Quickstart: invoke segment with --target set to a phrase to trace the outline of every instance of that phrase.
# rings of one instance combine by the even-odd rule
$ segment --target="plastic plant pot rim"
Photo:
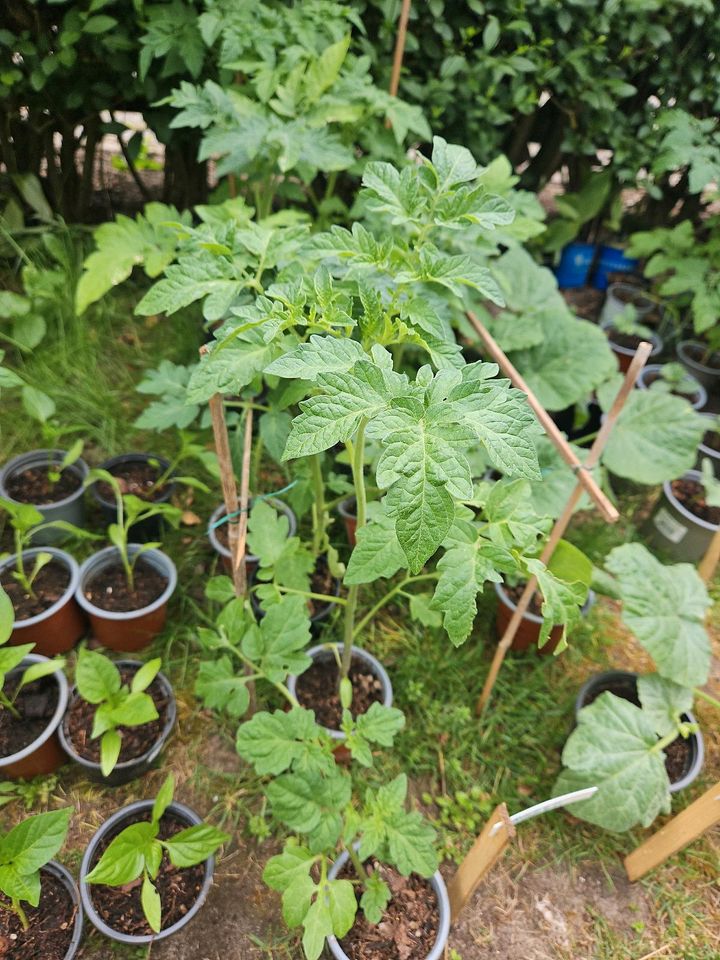
[[[423,960],[439,960],[443,955],[446,946],[450,928],[450,903],[445,883],[439,870],[429,878],[425,878],[431,886],[436,896],[439,913],[439,927],[435,942],[430,952]],[[336,937],[331,935],[327,939],[327,945],[336,960],[350,960],[342,949]],[[350,858],[348,852],[344,851],[333,864],[328,873],[329,879],[335,879]],[[359,849],[359,844],[354,844],[355,849]]]
[[[43,746],[57,731],[62,721],[69,699],[69,687],[67,679],[61,668],[59,667],[51,676],[56,680],[58,687],[58,702],[53,716],[42,733],[31,743],[20,751],[7,757],[0,757],[0,774],[2,774],[3,767],[18,763],[26,758]],[[20,664],[15,670],[21,670],[35,663],[49,662],[51,658],[40,655],[29,653],[23,659]]]
[[[357,520],[356,503],[356,499],[354,495],[346,498],[340,501],[337,506],[338,511],[343,518],[353,520]]]
[[[57,465],[64,457],[67,451],[52,449],[37,449],[17,456],[8,461],[0,471],[0,493],[15,503],[22,503],[9,495],[5,486],[6,479],[18,473],[36,466],[42,466]],[[81,457],[66,468],[80,476],[80,486],[66,497],[60,500],[37,504],[29,504],[39,510],[64,506],[83,497],[85,492],[84,481],[89,472],[89,467]]]
[[[496,593],[499,599],[513,611],[517,609],[517,605],[506,592],[504,583],[496,583],[494,585]],[[586,600],[580,609],[583,616],[587,614],[596,601],[596,596],[593,590],[589,589]],[[526,610],[522,618],[537,624],[543,624],[543,618],[533,613],[530,610]]]
[[[228,559],[232,559],[230,550],[220,542],[213,524],[226,514],[226,506],[222,503],[213,512],[208,523],[207,534],[213,548],[220,555]],[[297,530],[297,520],[293,510],[282,501],[276,498],[262,498],[289,519],[288,538],[294,536]],[[246,553],[245,560],[250,563],[259,563],[259,558],[253,554]],[[249,501],[253,503],[253,497]]]
[[[169,466],[169,462],[166,458],[150,453],[138,453],[130,452],[109,458],[99,465],[98,469],[102,469],[112,473],[111,467],[124,463],[147,463],[151,460],[157,460],[163,470]],[[90,487],[93,497],[99,504],[107,509],[117,509],[115,500],[108,500],[101,495],[98,489],[98,481],[94,481]],[[162,502],[169,500],[174,488],[174,473],[166,482],[166,493],[155,502]]]
[[[70,944],[63,960],[68,960],[75,957],[83,937],[84,915],[83,906],[78,886],[70,872],[61,864],[54,860],[50,860],[39,870],[48,872],[61,881],[69,894],[76,911],[73,923],[73,934]]]
[[[176,701],[173,689],[168,679],[162,672],[158,672],[155,679],[161,683],[168,698],[168,703],[165,723],[152,747],[140,756],[116,763],[112,772],[128,770],[135,766],[151,763],[155,760],[165,745],[176,723],[177,711]],[[63,720],[58,728],[58,736],[62,747],[72,761],[86,769],[101,773],[101,764],[90,760],[78,753],[69,736],[64,731],[64,721],[75,701],[80,697],[76,686],[73,686],[69,694],[68,705]],[[144,665],[142,661],[127,659],[113,661],[116,667],[135,667],[139,669]]]
[[[41,553],[47,553],[64,565],[70,571],[70,582],[61,597],[45,610],[31,617],[14,621],[13,630],[21,630],[28,627],[32,627],[48,619],[70,602],[78,590],[80,581],[80,567],[73,557],[65,551],[51,546],[26,549],[22,554],[23,558],[31,558]],[[17,554],[13,554],[0,562],[0,572],[6,569],[14,564]]]
[[[704,352],[703,344],[700,341],[692,340],[679,341],[676,347],[676,352],[682,361],[698,369],[701,373],[716,377],[720,377],[720,368],[707,366],[701,363],[688,354],[687,348],[691,346],[699,347]]]
[[[698,446],[698,451],[704,456],[711,458],[720,460],[720,451],[718,451],[706,446],[702,441]],[[700,415],[712,421],[713,425],[717,425],[718,431],[720,431],[720,418],[717,414],[709,413],[703,413]]]
[[[673,481],[664,481],[663,488],[664,495],[677,511],[688,521],[708,531],[715,532],[720,529],[720,525],[713,524],[697,516],[690,511],[677,499],[672,490],[671,485]],[[702,484],[702,474],[697,470],[689,470],[684,473],[682,477],[674,479],[689,479]]]
[[[625,347],[617,344],[608,336],[608,341],[613,351],[624,356],[634,357],[636,352],[636,348]],[[662,338],[657,334],[651,333],[649,339],[652,345],[652,349],[650,355],[652,357],[657,355],[662,351],[664,344]],[[608,334],[612,327],[612,323],[603,327]]]
[[[92,574],[101,570],[120,555],[116,547],[112,546],[98,551],[85,560],[80,567],[79,582],[75,596],[78,603],[88,614],[107,620],[120,621],[130,621],[144,616],[153,612],[165,604],[173,593],[177,584],[177,572],[173,561],[163,552],[157,549],[143,550],[142,557],[154,566],[156,570],[168,578],[168,583],[163,593],[150,604],[138,610],[124,611],[110,611],[102,609],[91,602],[84,596],[83,589]],[[132,555],[142,547],[137,544],[128,544],[128,551]]]
[[[690,372],[686,371],[685,378],[694,384],[692,393],[683,393],[682,397],[688,401],[694,409],[699,411],[706,405],[708,398],[707,392],[703,386]],[[650,389],[653,384],[646,383],[646,377],[654,375],[661,376],[661,372],[664,364],[648,364],[640,371],[635,385],[640,389],[646,391]],[[693,402],[692,395],[697,398]]]
[[[129,935],[116,930],[105,923],[94,908],[85,878],[89,872],[99,842],[114,828],[125,821],[130,825],[133,815],[152,810],[153,799],[133,802],[117,811],[102,823],[90,840],[83,856],[80,868],[79,890],[85,913],[95,928],[104,935],[115,941],[131,945],[142,945],[169,937],[186,925],[199,911],[207,898],[212,883],[215,861],[213,854],[204,861],[205,875],[202,886],[197,898],[188,911],[179,921],[156,934],[136,935]],[[202,818],[194,811],[180,802],[173,802],[166,811],[187,822],[189,827],[201,824]]]
[[[648,313],[654,305],[654,301],[647,297],[646,292],[637,286],[627,282],[621,281],[617,281],[608,285],[606,289],[606,297],[612,296],[617,300],[624,303],[617,295],[617,291],[623,290],[628,291],[638,296],[636,297],[645,301],[641,306],[634,305],[639,316],[642,316]]]
[[[353,645],[351,648],[353,656],[364,661],[380,681],[383,691],[382,705],[391,708],[393,700],[393,692],[391,680],[387,672],[378,659],[360,647]],[[315,645],[306,651],[308,656],[313,660],[321,654],[326,654],[333,657],[332,649],[341,650],[342,644],[338,643],[329,643]],[[292,696],[297,699],[296,691],[298,676],[294,675],[288,675],[287,686]],[[333,740],[344,741],[346,737],[345,733],[341,731],[323,727]]]

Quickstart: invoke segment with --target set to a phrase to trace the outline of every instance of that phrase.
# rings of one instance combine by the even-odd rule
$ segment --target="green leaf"
[[[227,712],[229,716],[237,719],[245,715],[249,707],[249,693],[247,689],[247,680],[243,674],[237,671],[231,659],[224,655],[214,660],[205,660],[201,662],[195,686],[195,692],[207,708]]]
[[[141,891],[141,903],[144,915],[152,930],[157,933],[161,930],[161,903],[159,894],[149,877],[145,873],[143,880]]]
[[[442,624],[442,616],[432,605],[432,597],[427,594],[413,594],[409,603],[410,614],[413,620],[430,629],[434,629],[439,628]]]
[[[283,454],[291,426],[291,416],[285,411],[272,409],[262,414],[260,418],[259,425],[260,436],[265,447],[277,464],[281,463]]]
[[[563,642],[567,633],[581,618],[580,608],[587,598],[588,585],[579,581],[566,582],[558,577],[539,560],[526,560],[527,571],[536,577],[543,597],[542,610],[543,620],[538,639],[538,646],[543,647],[547,641],[553,626],[563,625]]]
[[[156,796],[152,810],[152,820],[154,824],[158,824],[172,802],[174,793],[175,783],[174,776],[169,773]]]
[[[408,562],[395,532],[395,522],[383,511],[376,514],[371,521],[356,531],[356,545],[353,550],[349,561],[344,579],[346,585],[368,583],[380,578],[390,578]]]
[[[93,869],[85,878],[86,883],[97,883],[112,886],[121,886],[140,877],[145,867],[145,852],[155,839],[157,827],[155,823],[141,822],[131,824],[112,840]]]
[[[324,948],[326,939],[333,933],[332,919],[328,905],[325,897],[319,895],[310,906],[305,916],[303,923],[304,931],[302,941],[302,945],[306,960],[318,960]]]
[[[0,584],[0,646],[6,643],[11,636],[14,624],[14,609],[11,600]]]
[[[374,924],[379,923],[391,898],[391,893],[387,884],[381,879],[377,873],[373,872],[364,883],[364,891],[361,897],[360,906],[368,921]]]
[[[34,907],[38,906],[41,893],[41,879],[39,871],[33,873],[23,874],[19,873],[12,864],[0,865],[0,892],[5,893],[8,897],[27,902]]]
[[[259,629],[248,631],[241,644],[244,655],[258,665],[260,670],[271,683],[283,683],[289,674],[298,675],[308,668],[312,662],[305,652],[311,638],[309,614],[305,599],[300,596],[285,596],[276,604],[270,606],[259,625]]]
[[[201,404],[207,402],[215,393],[230,394],[240,393],[244,387],[251,383],[255,376],[263,371],[276,354],[278,348],[272,343],[266,343],[263,334],[257,330],[248,330],[241,339],[237,338],[224,346],[215,347],[209,354],[205,355],[192,373],[188,387],[187,399],[189,403]]]
[[[392,746],[395,736],[405,727],[405,716],[399,709],[374,702],[366,712],[357,716],[355,720],[355,726],[358,733],[366,740],[387,747]]]
[[[65,839],[72,814],[72,808],[63,808],[58,810],[28,817],[0,838],[0,866],[9,866],[21,876],[28,876],[43,867],[60,849]]]
[[[202,823],[188,827],[166,840],[162,841],[172,864],[179,868],[185,868],[201,863],[218,850],[221,845],[230,839],[229,835],[208,824]]]
[[[248,517],[248,529],[247,540],[248,550],[254,555],[258,557],[262,567],[269,567],[274,565],[278,560],[286,547],[289,533],[289,521],[286,515],[278,511],[270,504],[262,500],[258,500],[253,504]]]
[[[704,622],[706,613],[711,602],[704,584],[694,567],[689,564],[662,565],[641,543],[629,543],[613,549],[604,564],[617,579],[623,604],[622,615],[623,621],[654,660],[659,675],[687,687],[701,686],[707,681],[712,650]]]
[[[316,723],[313,712],[299,707],[293,707],[290,711],[260,712],[238,729],[236,744],[238,753],[248,762],[252,764],[259,775],[277,775],[297,764],[316,769],[322,769],[328,766],[326,753],[320,745],[326,740],[326,735]]]
[[[81,697],[90,704],[98,704],[110,700],[119,692],[121,685],[120,673],[114,663],[106,656],[98,652],[89,650],[85,646],[79,651],[75,677],[75,682]]]
[[[663,737],[678,729],[682,715],[687,714],[693,707],[693,690],[655,674],[639,675],[637,683],[638,694],[643,711],[650,721],[659,737]]]
[[[282,892],[289,888],[297,879],[307,876],[310,868],[316,859],[305,846],[300,845],[292,839],[286,842],[283,852],[270,858],[265,867],[263,874],[263,880],[271,889]]]
[[[278,819],[292,830],[307,836],[309,849],[314,852],[327,849],[335,845],[342,831],[342,812],[351,800],[351,783],[347,775],[336,769],[328,768],[326,775],[320,779],[315,772],[284,773],[268,783],[266,793],[274,814]]]
[[[350,371],[356,362],[366,358],[365,351],[357,341],[329,336],[311,335],[308,342],[300,344],[271,363],[264,372],[268,374],[285,378],[316,380],[319,374],[331,372],[344,373]]]
[[[133,678],[131,684],[131,689],[132,693],[138,693],[146,690],[156,678],[162,664],[161,658],[154,658],[144,664],[138,669]]]
[[[42,391],[29,385],[24,384],[21,391],[22,403],[25,410],[29,416],[42,424],[52,417],[56,410],[55,402],[46,394]]]
[[[104,732],[101,741],[101,772],[106,778],[112,772],[118,760],[122,744],[122,737],[115,729]]]
[[[442,193],[455,185],[476,179],[480,171],[470,151],[465,147],[453,144],[449,144],[442,137],[437,136],[433,137],[433,147],[431,159],[436,175],[438,190]]]

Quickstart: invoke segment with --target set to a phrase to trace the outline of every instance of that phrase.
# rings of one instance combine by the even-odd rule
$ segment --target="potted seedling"
[[[111,650],[136,651],[148,645],[162,629],[165,623],[167,603],[178,581],[175,566],[168,556],[159,550],[159,542],[136,544],[129,541],[131,529],[136,522],[159,516],[174,524],[179,522],[180,510],[167,503],[151,503],[129,494],[123,496],[117,479],[105,471],[93,470],[88,478],[88,482],[100,480],[109,484],[116,491],[116,521],[108,527],[108,537],[113,545],[92,555],[81,564],[76,599],[88,615],[94,638]]]
[[[0,586],[0,775],[11,779],[26,778],[54,772],[65,760],[56,734],[68,701],[68,685],[62,670],[63,662],[32,654],[33,644],[10,646],[8,640],[12,632],[13,612],[9,599]]]
[[[716,414],[703,414],[704,422],[707,426],[701,442],[698,446],[696,469],[701,469],[703,459],[708,459],[712,465],[716,477],[720,479],[720,420]]]
[[[161,660],[156,658],[144,664],[126,659],[114,663],[101,653],[83,647],[79,654],[75,674],[75,688],[71,691],[69,704],[59,731],[62,746],[71,758],[82,767],[90,778],[114,786],[120,785],[145,773],[158,757],[171,733],[176,717],[176,703],[170,684],[160,672]]]
[[[79,568],[72,555],[55,547],[29,547],[37,530],[58,529],[67,535],[83,538],[93,538],[92,534],[61,520],[44,523],[37,508],[29,504],[22,504],[0,497],[0,506],[6,511],[13,529],[14,554],[0,560],[0,583],[10,598],[14,610],[15,620],[12,639],[13,643],[30,642],[39,655],[50,656],[70,650],[84,633],[86,624],[84,615],[74,599],[79,580]]]
[[[11,945],[9,953],[3,955],[72,960],[77,956],[82,936],[83,912],[77,887],[68,870],[51,859],[64,843],[72,813],[71,807],[28,817],[6,832],[0,832],[0,892],[8,898],[9,904],[0,902],[0,945]]]
[[[688,370],[705,388],[709,393],[716,394],[720,380],[720,325],[716,324],[705,330],[703,334],[704,340],[684,340],[679,342],[676,348],[678,359]]]
[[[593,677],[581,689],[576,705],[578,725],[563,748],[564,769],[555,787],[556,794],[590,785],[599,787],[596,795],[573,809],[579,817],[611,830],[624,831],[638,824],[648,826],[660,812],[669,812],[671,794],[687,786],[699,773],[703,759],[703,739],[690,709],[697,695],[720,707],[719,703],[700,689],[708,680],[712,651],[703,620],[711,600],[697,572],[687,564],[664,566],[642,544],[632,543],[613,549],[604,565],[611,575],[598,577],[598,587],[622,600],[622,619],[654,660],[657,672],[640,676],[617,671]]]
[[[609,343],[618,360],[618,366],[621,372],[626,372],[639,344],[643,341],[649,341],[652,345],[651,357],[658,355],[663,347],[663,342],[659,335],[648,327],[638,322],[638,316],[636,308],[633,303],[627,303],[622,311],[614,316],[611,320],[600,323],[608,337]]]
[[[232,569],[232,558],[229,546],[228,531],[228,525],[229,521],[226,517],[226,509],[224,504],[217,507],[211,516],[208,525],[208,537],[213,548],[222,560],[223,565],[229,573]],[[293,537],[297,529],[297,519],[290,507],[277,498],[269,497],[255,499],[250,511],[250,517],[254,516],[252,512],[255,506],[264,503],[270,506],[281,519],[281,526],[286,528],[286,538]],[[244,556],[247,570],[250,576],[257,568],[260,558],[249,548]],[[236,523],[238,518],[232,518]]]
[[[695,410],[702,410],[707,402],[707,392],[700,382],[693,376],[679,363],[669,363],[665,364],[649,364],[645,366],[638,377],[637,386],[641,389],[651,389],[669,393],[686,398]]]
[[[173,800],[174,780],[171,774],[164,782],[155,799],[133,803],[121,809],[106,820],[92,838],[84,854],[80,870],[80,891],[84,908],[94,927],[112,940],[136,946],[167,938],[180,930],[197,914],[207,897],[212,883],[215,853],[230,836],[203,821],[193,810]]]
[[[599,319],[600,324],[607,327],[612,326],[616,318],[625,312],[628,305],[633,305],[636,319],[641,322],[650,315],[656,303],[644,290],[633,284],[621,281],[615,283],[611,283],[607,288],[605,299]]]
[[[696,562],[703,557],[715,533],[720,526],[720,483],[715,476],[710,459],[703,459],[700,470],[689,470],[680,478],[664,482],[662,495],[654,512],[647,525],[647,530],[651,544],[661,549],[675,560]]]

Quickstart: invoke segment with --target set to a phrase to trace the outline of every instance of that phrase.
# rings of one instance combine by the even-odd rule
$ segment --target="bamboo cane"
[[[411,0],[403,0],[398,26],[389,91],[392,96],[397,96],[400,76],[406,41],[408,20],[411,6]]]

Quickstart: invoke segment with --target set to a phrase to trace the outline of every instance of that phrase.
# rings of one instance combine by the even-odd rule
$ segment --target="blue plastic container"
[[[583,286],[587,281],[589,272],[595,256],[596,246],[588,243],[575,242],[567,245],[563,250],[559,264],[555,272],[559,287],[565,289]]]
[[[628,258],[620,248],[606,245],[600,247],[598,262],[594,274],[592,284],[597,290],[606,290],[609,283],[608,275],[618,273],[632,273],[637,270],[639,261],[636,259]]]

